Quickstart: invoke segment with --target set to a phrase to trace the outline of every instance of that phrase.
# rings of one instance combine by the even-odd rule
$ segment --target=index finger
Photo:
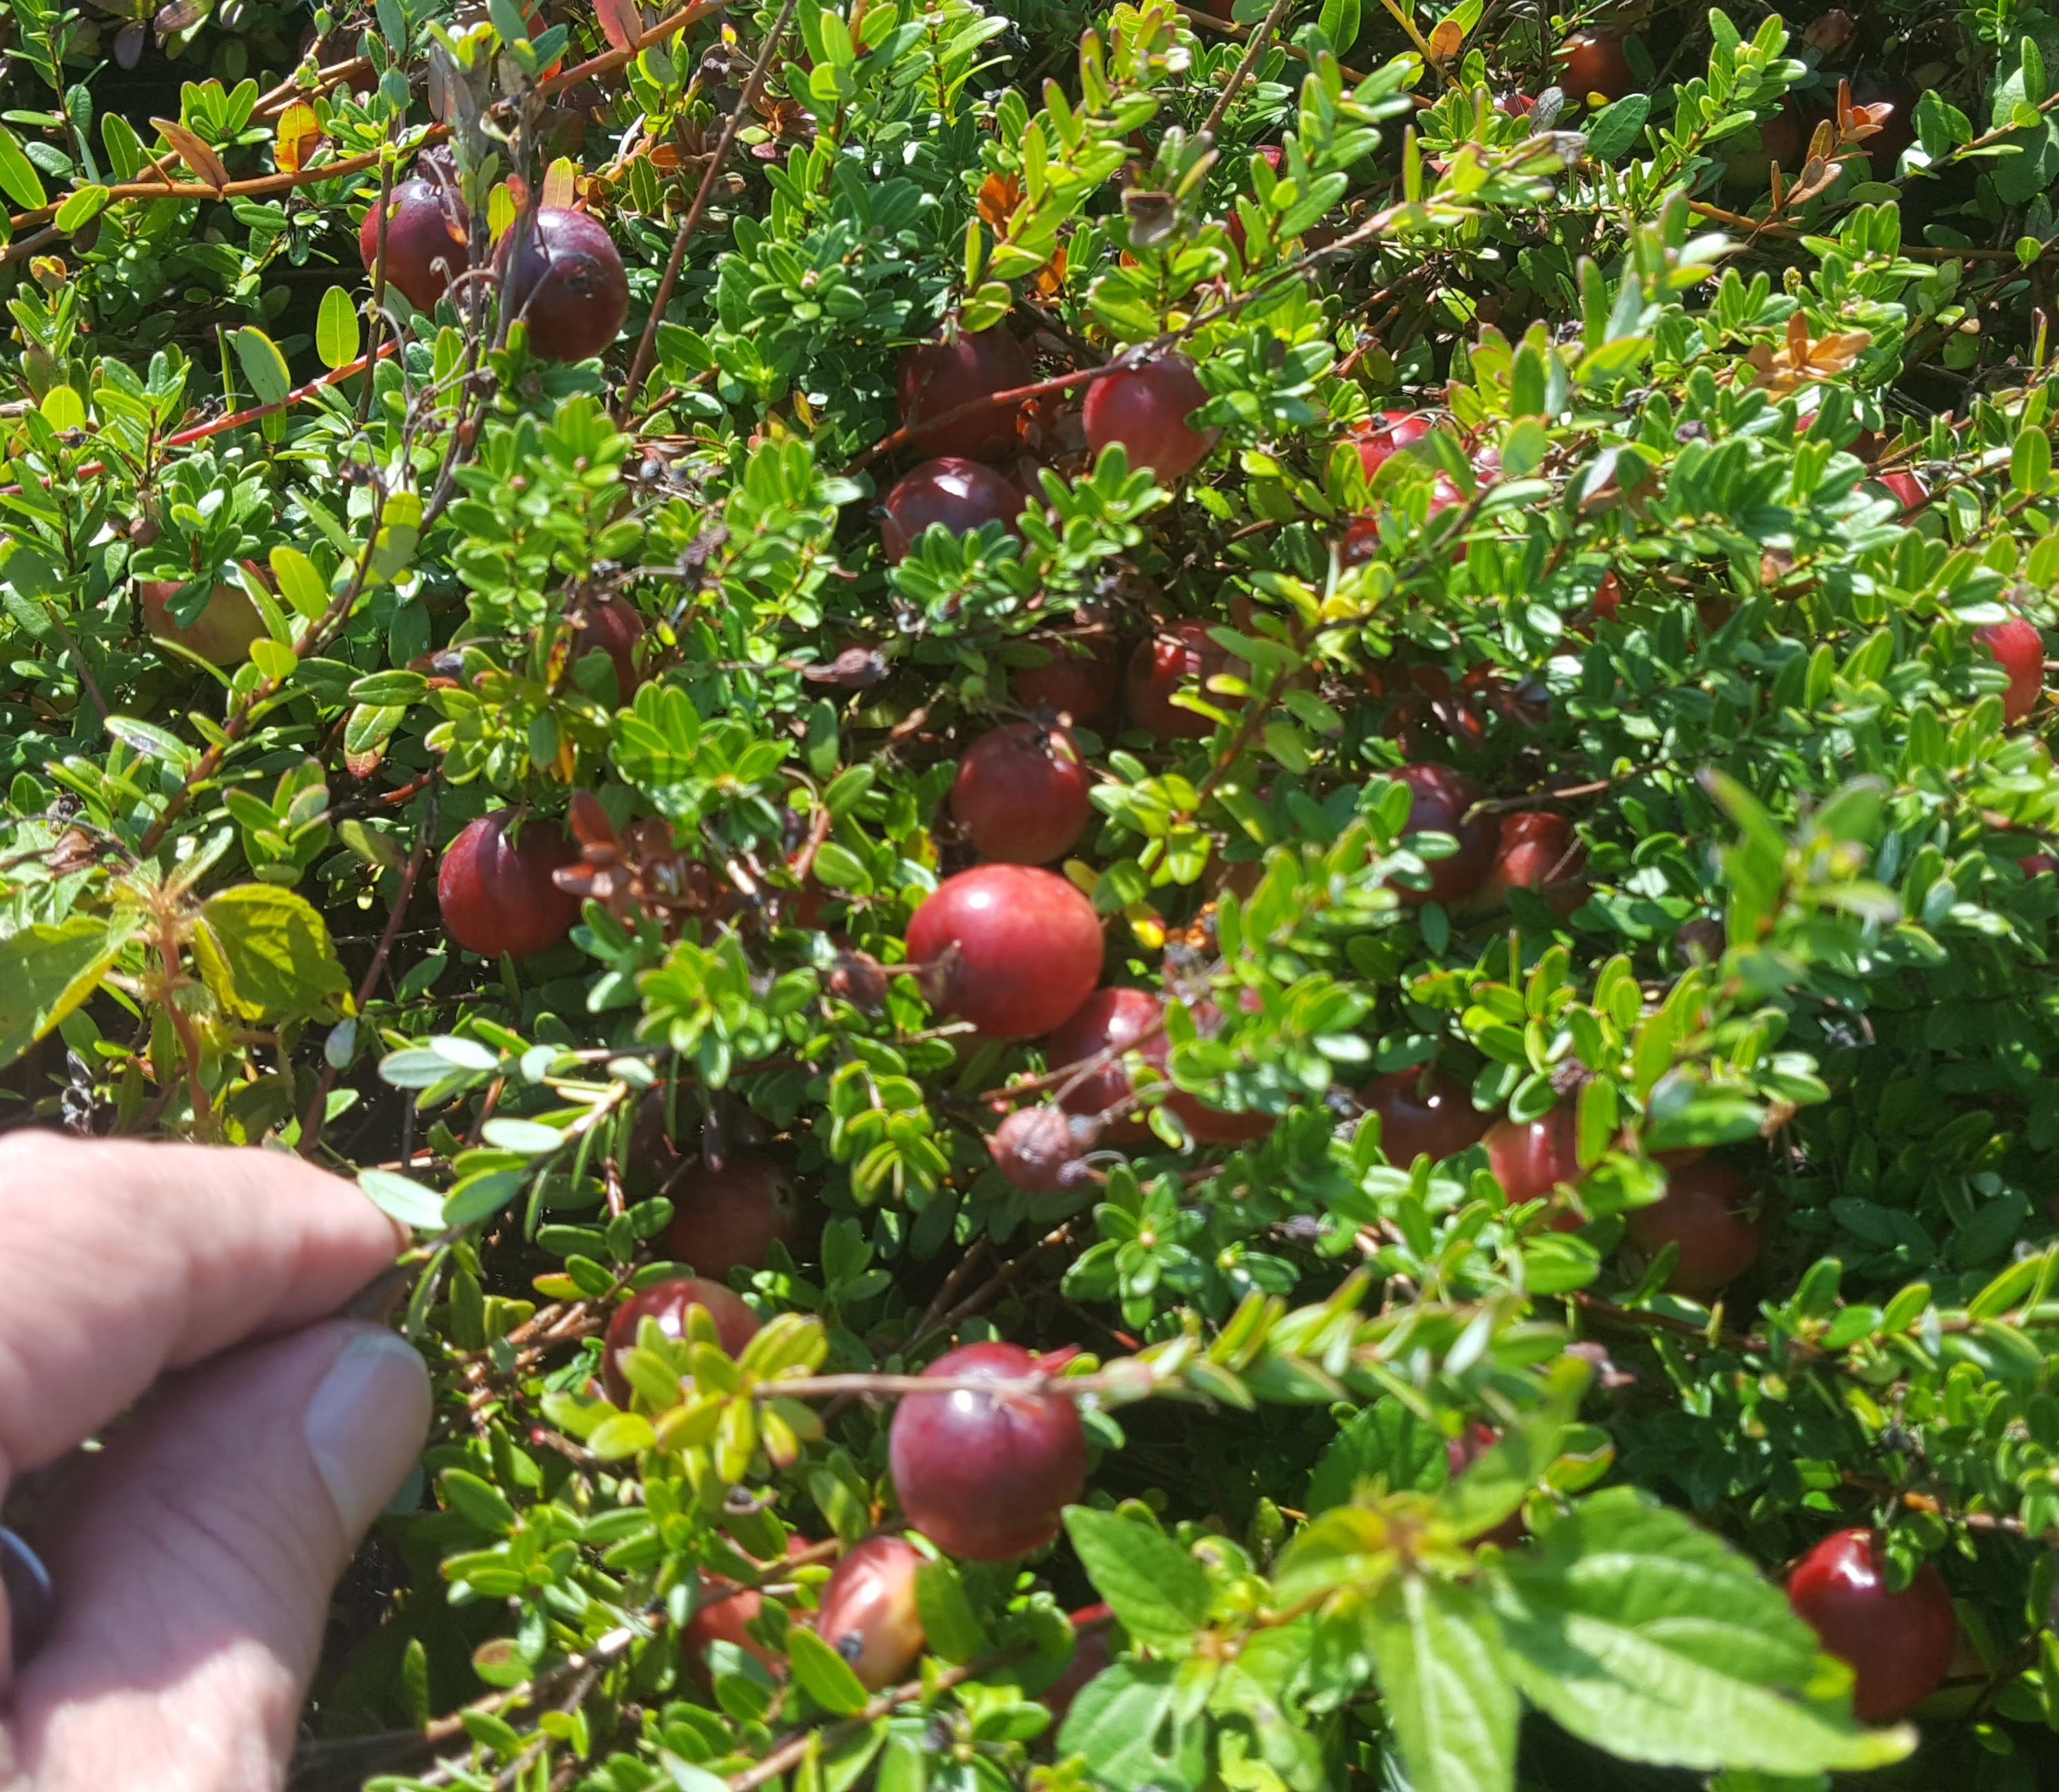
[[[396,1257],[401,1244],[395,1228],[353,1185],[278,1151],[83,1140],[31,1131],[0,1137],[0,1487],[11,1472],[42,1466],[98,1431],[135,1401],[163,1372],[195,1363],[248,1337],[288,1329],[332,1312]]]

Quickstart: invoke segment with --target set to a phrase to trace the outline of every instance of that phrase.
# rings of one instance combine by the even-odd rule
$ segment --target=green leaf
[[[1367,1609],[1364,1627],[1385,1703],[1413,1792],[1504,1792],[1514,1784],[1516,1729],[1519,1706],[1491,1618],[1465,1587],[1408,1575],[1389,1583]]]
[[[246,326],[234,332],[232,338],[245,375],[260,404],[273,404],[284,402],[292,390],[291,376],[283,354],[269,336],[255,328]]]
[[[814,1631],[796,1626],[789,1630],[787,1642],[789,1658],[796,1680],[818,1704],[836,1715],[848,1715],[862,1709],[867,1701],[867,1692],[847,1662]]]
[[[333,372],[347,366],[357,359],[360,352],[361,321],[348,292],[341,286],[328,288],[319,305],[316,330],[317,352],[325,368]]]
[[[1411,1489],[1432,1492],[1444,1486],[1448,1478],[1446,1441],[1436,1428],[1423,1421],[1400,1401],[1388,1398],[1360,1411],[1332,1442],[1312,1476],[1306,1502],[1310,1512],[1319,1513],[1350,1501],[1360,1483],[1372,1483],[1384,1492]]]
[[[111,194],[106,186],[90,183],[74,190],[61,203],[53,221],[58,232],[67,235],[74,234],[100,214],[108,203]]]
[[[299,550],[284,545],[273,548],[269,556],[270,567],[281,595],[297,613],[312,621],[325,614],[330,599],[327,587],[312,561]]]
[[[208,985],[227,1009],[247,1018],[337,1017],[350,1008],[350,982],[335,955],[322,915],[303,896],[277,886],[253,883],[219,891],[203,904],[193,938],[195,954]]]
[[[510,1535],[516,1529],[520,1520],[515,1508],[497,1487],[480,1476],[462,1469],[451,1468],[438,1477],[438,1487],[446,1506],[476,1527],[496,1535]]]
[[[1067,1531],[1089,1577],[1125,1627],[1137,1642],[1149,1647],[1184,1651],[1208,1618],[1211,1593],[1206,1572],[1192,1556],[1154,1526],[1117,1514],[1074,1505],[1063,1514]]]
[[[929,1650],[950,1663],[958,1663],[970,1660],[987,1650],[990,1640],[967,1599],[956,1568],[949,1562],[925,1562],[917,1571],[916,1583],[917,1608]]]
[[[111,924],[107,918],[76,914],[59,925],[34,924],[0,941],[0,1064],[10,1062],[90,998],[117,959],[130,936],[129,917],[120,916]]]
[[[357,1173],[358,1186],[380,1209],[410,1229],[431,1231],[441,1230],[444,1197],[400,1173],[375,1169],[364,1169]]]
[[[1506,1557],[1507,1594],[1496,1607],[1511,1675],[1525,1695],[1567,1729],[1623,1758],[1707,1770],[1730,1766],[1788,1774],[1869,1769],[1904,1758],[1916,1740],[1910,1728],[1862,1729],[1840,1702],[1807,1701],[1799,1695],[1816,1674],[1817,1642],[1778,1588],[1762,1579],[1752,1563],[1717,1537],[1632,1487],[1598,1494],[1551,1528],[1537,1547]]]
[[[1606,106],[1589,121],[1587,134],[1587,154],[1592,161],[1611,161],[1630,149],[1642,131],[1651,112],[1651,98],[1643,94],[1631,94]]]
[[[565,1135],[553,1127],[513,1117],[495,1117],[481,1129],[480,1137],[487,1145],[533,1157],[556,1151],[567,1142]]]
[[[1145,1787],[1195,1787],[1205,1782],[1206,1770],[1206,1726],[1187,1718],[1177,1696],[1177,1663],[1118,1662],[1092,1680],[1076,1697],[1062,1726],[1058,1742],[1059,1755],[1081,1754],[1093,1764],[1093,1780],[1118,1792],[1142,1792]]]
[[[23,209],[39,209],[48,204],[46,193],[37,169],[25,154],[18,139],[3,127],[0,127],[0,189]]]

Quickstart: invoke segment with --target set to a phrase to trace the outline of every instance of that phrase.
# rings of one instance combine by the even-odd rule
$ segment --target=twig
[[[427,811],[416,842],[404,867],[400,883],[370,965],[356,991],[355,1013],[361,1015],[372,997],[398,934],[431,843],[435,836],[440,790],[432,776]],[[317,1147],[325,1117],[326,1101],[337,1074],[337,1066],[325,1057],[317,1087],[302,1122],[299,1156],[310,1157]]]
[[[1243,57],[1213,106],[1203,125],[1203,133],[1213,137],[1234,97],[1251,74],[1273,34],[1293,4],[1293,0],[1274,0],[1269,12],[1250,34]]]
[[[795,9],[796,0],[784,0],[734,110],[726,121],[695,195],[678,231],[663,273],[653,297],[651,309],[618,404],[617,421],[624,422],[651,362],[656,329],[667,305],[691,238],[698,227],[746,117],[751,112]]]

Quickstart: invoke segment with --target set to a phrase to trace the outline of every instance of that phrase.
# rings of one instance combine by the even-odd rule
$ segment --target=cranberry
[[[1798,166],[1808,139],[1808,129],[1797,99],[1790,94],[1772,117],[1760,120],[1756,129],[1759,145],[1755,149],[1738,144],[1729,150],[1724,160],[1723,184],[1733,189],[1755,193],[1766,190],[1773,167],[1791,172]]]
[[[1623,587],[1617,573],[1612,568],[1606,573],[1591,600],[1590,611],[1592,616],[1599,620],[1611,623],[1618,620],[1623,597]]]
[[[986,406],[947,422],[924,426],[923,419],[938,417],[968,404],[1029,384],[1033,377],[1031,360],[1022,344],[1004,326],[974,333],[960,333],[950,340],[926,343],[906,349],[901,356],[897,381],[901,420],[913,447],[926,456],[950,456],[982,460],[1000,460],[1016,452],[1016,407]]]
[[[1077,723],[1090,723],[1109,711],[1121,684],[1124,663],[1115,641],[1103,634],[1083,642],[1059,637],[1030,639],[1051,656],[1044,666],[1014,667],[1010,675],[1010,689],[1015,702],[1027,710],[1045,710]]]
[[[1246,230],[1241,216],[1233,209],[1225,220],[1225,228],[1237,251],[1241,262],[1245,258],[1247,243]],[[1256,147],[1255,153],[1264,160],[1268,167],[1276,173],[1284,158],[1283,151],[1278,145],[1264,145]]]
[[[1534,97],[1519,91],[1498,94],[1495,102],[1496,109],[1504,115],[1511,117],[1527,117],[1533,112],[1535,102]]]
[[[999,726],[981,735],[961,759],[950,796],[951,810],[982,860],[1043,865],[1065,855],[1085,831],[1092,812],[1089,771],[1069,731],[1026,721]]]
[[[458,196],[437,182],[418,177],[400,182],[392,189],[386,223],[386,281],[420,311],[431,312],[446,290],[453,275],[468,265],[468,216]],[[360,257],[368,276],[372,274],[378,249],[380,208],[376,199],[363,220],[360,233]]]
[[[763,1595],[755,1588],[745,1588],[723,1576],[704,1572],[700,1576],[696,1608],[681,1632],[681,1654],[700,1678],[708,1647],[717,1642],[727,1642],[747,1652],[776,1672],[783,1670],[783,1660],[749,1635],[748,1628],[763,1608]],[[790,1557],[804,1551],[810,1546],[797,1532],[788,1535],[786,1551]]]
[[[2059,873],[2059,857],[2049,852],[2039,851],[2019,858],[2017,862],[2020,870],[2026,878],[2033,878],[2048,873]]]
[[[1173,353],[1119,371],[1093,383],[1082,407],[1087,444],[1096,456],[1113,443],[1123,445],[1131,470],[1149,470],[1159,480],[1169,483],[1182,477],[1207,457],[1212,438],[1189,425],[1189,416],[1208,402],[1208,395],[1186,356]]]
[[[1792,1608],[1814,1629],[1826,1651],[1850,1665],[1855,1674],[1853,1713],[1864,1721],[1894,1719],[1922,1702],[1942,1682],[1956,1648],[1957,1625],[1949,1590],[1935,1566],[1926,1562],[1905,1590],[1892,1593],[1885,1584],[1885,1559],[1875,1533],[1851,1527],[1827,1535],[1802,1557],[1790,1575],[1786,1590]]]
[[[1667,1285],[1674,1291],[1699,1296],[1714,1293],[1748,1269],[1758,1258],[1761,1232],[1759,1223],[1746,1212],[1753,1193],[1745,1177],[1726,1165],[1703,1160],[1692,1162],[1669,1173],[1666,1194],[1655,1204],[1631,1211],[1627,1217],[1627,1232],[1641,1249],[1655,1258],[1667,1244],[1678,1244],[1679,1254]]]
[[[557,887],[552,874],[577,862],[578,853],[556,822],[530,818],[510,837],[516,811],[504,809],[481,816],[467,825],[445,850],[438,870],[437,895],[445,927],[462,947],[488,958],[531,956],[563,941],[579,915],[580,898]]]
[[[1087,898],[1066,879],[1046,870],[1010,864],[981,866],[946,879],[916,911],[906,932],[908,960],[930,966],[940,987],[936,1006],[974,1023],[982,1033],[998,1037],[1029,1037],[1049,1032],[1077,1012],[1099,981],[1103,947],[1100,922]]]
[[[1544,1198],[1559,1184],[1579,1184],[1583,1174],[1579,1159],[1576,1113],[1572,1104],[1561,1104],[1534,1122],[1519,1123],[1507,1118],[1496,1122],[1484,1136],[1490,1165],[1511,1205]]]
[[[171,607],[185,585],[177,579],[143,581],[138,588],[146,632],[155,639],[172,643],[219,667],[238,664],[248,658],[252,645],[268,635],[263,617],[245,590],[234,583],[215,585],[199,615],[187,627],[179,627],[172,619]]]
[[[791,1246],[799,1236],[800,1199],[786,1170],[769,1157],[747,1150],[729,1154],[719,1169],[697,1164],[671,1181],[665,1190],[675,1210],[665,1236],[667,1253],[708,1277],[726,1278],[734,1268],[762,1269],[775,1240]]]
[[[1154,994],[1133,988],[1111,986],[1099,990],[1046,1041],[1046,1059],[1053,1072],[1090,1060],[1112,1049],[1115,1054],[1099,1069],[1085,1075],[1061,1094],[1060,1105],[1069,1113],[1086,1117],[1097,1117],[1129,1097],[1133,1085],[1121,1056],[1134,1046],[1149,1060],[1162,1065],[1167,1049],[1163,1030],[1163,1002]],[[1102,1136],[1114,1143],[1149,1136],[1147,1125],[1133,1117],[1105,1128]]]
[[[2012,724],[2030,715],[2041,697],[2045,651],[2041,633],[2025,618],[2017,617],[1977,630],[1974,639],[2005,671],[2008,680],[2002,699],[2005,722]]]
[[[1449,1158],[1482,1139],[1491,1122],[1474,1108],[1465,1085],[1441,1071],[1416,1065],[1383,1075],[1362,1089],[1358,1098],[1368,1113],[1380,1117],[1381,1149],[1390,1164],[1405,1169],[1425,1153],[1436,1163]]]
[[[1028,1392],[998,1395],[968,1389],[904,1396],[891,1423],[888,1453],[894,1485],[907,1520],[950,1554],[977,1560],[1002,1561],[1043,1547],[1057,1532],[1061,1507],[1078,1498],[1085,1487],[1087,1452],[1075,1403],[1061,1394]],[[923,1372],[929,1376],[995,1380],[1018,1380],[1037,1373],[1037,1359],[1018,1345],[994,1341],[965,1346],[940,1358]]]
[[[1632,90],[1635,80],[1626,54],[1621,34],[1608,30],[1581,30],[1567,38],[1556,54],[1562,65],[1559,83],[1571,97],[1584,102],[1595,94],[1610,102],[1622,98]]]
[[[926,461],[897,480],[885,498],[879,524],[882,540],[889,563],[901,560],[930,524],[940,524],[954,534],[971,533],[989,521],[998,522],[1013,531],[1026,502],[1020,490],[1002,474],[979,462],[957,457],[942,457]]]
[[[904,1538],[885,1535],[872,1537],[854,1546],[839,1562],[822,1590],[814,1622],[816,1631],[849,1664],[864,1687],[875,1691],[900,1682],[920,1655],[926,1639],[917,1605],[917,1575],[925,1558]]]
[[[1111,1652],[1107,1631],[1103,1628],[1077,1636],[1070,1663],[1057,1678],[1037,1696],[1050,1714],[1053,1725],[1061,1723],[1078,1693],[1111,1664]]]
[[[1175,693],[1192,682],[1202,687],[1200,695],[1221,707],[1225,700],[1205,689],[1207,679],[1226,671],[1231,664],[1230,655],[1210,638],[1207,624],[1189,620],[1158,631],[1139,643],[1131,655],[1123,684],[1127,723],[1161,740],[1207,739],[1214,732],[1214,724],[1197,712],[1170,701]]]
[[[1476,780],[1449,767],[1432,763],[1403,765],[1392,775],[1409,787],[1412,800],[1404,831],[1409,834],[1435,830],[1456,838],[1459,849],[1449,857],[1426,862],[1430,879],[1428,888],[1397,890],[1403,903],[1413,905],[1433,901],[1449,904],[1476,892],[1491,872],[1499,836],[1499,823],[1492,814],[1469,813],[1486,794]]]
[[[1905,514],[1910,514],[1922,508],[1927,501],[1927,493],[1916,475],[1906,472],[1890,472],[1878,476],[1878,483],[1886,488],[1901,504]]]
[[[739,1296],[719,1283],[700,1278],[678,1277],[659,1281],[636,1292],[613,1312],[604,1336],[601,1373],[607,1397],[617,1405],[627,1404],[631,1392],[619,1359],[636,1344],[643,1319],[652,1319],[665,1337],[675,1340],[686,1335],[687,1313],[696,1306],[706,1309],[714,1320],[721,1348],[733,1357],[741,1352],[759,1328],[756,1316]]]
[[[615,668],[619,701],[627,703],[632,700],[643,680],[636,666],[635,648],[647,631],[647,624],[642,615],[627,600],[619,599],[591,604],[586,611],[580,633],[575,637],[574,651],[580,655],[596,651],[606,653]]]
[[[1391,409],[1379,413],[1378,417],[1360,427],[1352,437],[1368,480],[1394,455],[1429,435],[1433,420],[1425,413]]]
[[[1901,153],[1917,141],[1913,115],[1919,97],[1913,87],[1898,76],[1874,70],[1855,72],[1850,82],[1854,106],[1886,107],[1886,116],[1876,121],[1881,128],[1863,144],[1873,177],[1881,181],[1896,179]]]
[[[1089,1145],[1096,1129],[1091,1119],[1072,1115],[1059,1105],[1037,1105],[1009,1113],[987,1142],[997,1169],[1012,1185],[1030,1193],[1054,1193],[1077,1185],[1081,1173],[1076,1168],[1082,1150]]]
[[[547,360],[576,362],[599,354],[616,340],[627,313],[630,293],[622,259],[604,226],[584,212],[545,206],[525,223],[519,219],[501,241],[496,267],[504,269],[512,253],[516,257],[508,297],[513,315],[525,321],[531,352]]]
[[[1551,811],[1508,811],[1501,815],[1495,858],[1482,890],[1482,895],[1503,900],[1508,890],[1516,887],[1578,896],[1577,879],[1586,858],[1570,819]]]

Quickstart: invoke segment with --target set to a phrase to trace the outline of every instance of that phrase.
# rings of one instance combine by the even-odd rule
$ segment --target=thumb
[[[48,1646],[18,1674],[7,1727],[15,1772],[35,1792],[148,1785],[163,1792],[274,1792],[284,1778],[301,1701],[316,1663],[330,1595],[359,1539],[418,1458],[432,1400],[422,1360],[402,1338],[377,1327],[332,1321],[215,1361],[164,1388],[114,1439],[82,1481],[49,1550],[58,1610]]]

